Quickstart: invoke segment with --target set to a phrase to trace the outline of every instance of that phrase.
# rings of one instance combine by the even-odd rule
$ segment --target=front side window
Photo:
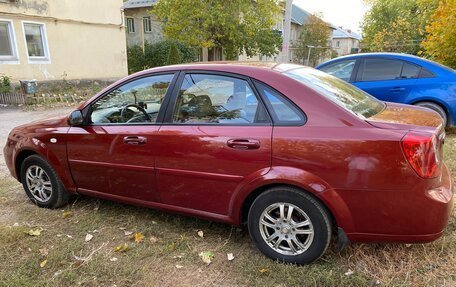
[[[135,26],[134,19],[132,18],[127,18],[127,29],[128,33],[135,33]]]
[[[15,39],[11,21],[6,21],[0,20],[0,61],[13,61],[18,59],[17,56],[16,42]]]
[[[361,81],[372,81],[389,80],[400,79],[403,63],[403,62],[399,60],[385,59],[377,59],[365,59],[363,65],[362,73],[361,77]]]
[[[259,109],[259,102],[246,81],[241,79],[225,76],[202,74],[187,74],[184,78],[176,103],[173,115],[173,122],[184,124],[249,124],[261,122],[260,118],[262,113]]]
[[[173,78],[174,74],[167,74],[165,75],[158,75],[141,78],[128,83],[115,89],[96,101],[91,107],[90,116],[90,122],[93,124],[136,124],[155,123],[164,98]]]
[[[294,69],[284,72],[284,75],[288,76],[302,83],[318,92],[323,96],[356,115],[363,118],[368,118],[380,112],[384,109],[385,105],[384,103],[376,99],[365,92],[346,82],[323,72],[314,69],[302,67]]]
[[[152,26],[151,17],[145,17],[144,16],[143,21],[144,32],[148,33],[152,32]]]
[[[351,60],[348,60],[335,63],[322,67],[321,70],[331,75],[341,79],[345,81],[349,81],[351,77],[356,61],[355,59]]]
[[[24,31],[28,55],[30,60],[42,61],[43,60],[49,60],[49,53],[47,47],[47,42],[44,24],[30,23],[24,23]]]

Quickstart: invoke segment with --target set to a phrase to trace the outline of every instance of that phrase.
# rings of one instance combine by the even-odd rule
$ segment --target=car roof
[[[425,67],[429,69],[433,72],[442,73],[450,73],[454,74],[456,72],[450,68],[433,61],[413,55],[401,53],[393,53],[379,52],[377,53],[366,53],[352,54],[335,58],[321,64],[316,67],[318,69],[331,63],[332,63],[344,60],[363,58],[368,58],[377,57],[397,59],[405,60]]]
[[[305,67],[301,65],[296,64],[282,63],[259,61],[215,61],[213,62],[199,62],[184,64],[157,67],[142,71],[133,75],[137,76],[143,74],[148,74],[152,72],[180,71],[197,70],[219,71],[222,72],[236,73],[248,76],[256,75],[256,73],[267,72],[274,72],[281,73],[293,69]]]

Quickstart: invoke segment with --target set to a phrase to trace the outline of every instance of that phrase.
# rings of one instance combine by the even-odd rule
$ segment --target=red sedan
[[[317,259],[325,252],[333,235],[337,235],[341,246],[349,241],[392,242],[429,242],[441,236],[448,221],[452,205],[453,189],[450,174],[442,159],[442,147],[445,135],[438,113],[422,108],[383,102],[336,78],[313,69],[297,65],[264,63],[217,63],[160,67],[134,74],[109,86],[66,117],[37,122],[15,128],[10,134],[4,150],[6,162],[12,175],[21,182],[29,198],[39,207],[56,208],[65,204],[71,194],[82,194],[204,218],[236,225],[246,225],[255,244],[267,256],[285,262],[308,263]]]

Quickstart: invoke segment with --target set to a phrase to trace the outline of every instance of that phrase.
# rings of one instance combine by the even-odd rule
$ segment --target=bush
[[[7,93],[11,91],[11,78],[8,76],[1,74],[0,75],[0,93]]]
[[[176,44],[174,43],[172,43],[169,50],[167,60],[167,65],[171,65],[178,64],[182,63],[182,55],[181,53],[178,49]]]
[[[130,74],[135,72],[154,67],[167,65],[168,60],[168,56],[172,45],[176,46],[181,55],[180,60],[174,63],[175,64],[192,62],[196,61],[197,57],[195,49],[177,41],[171,40],[166,40],[153,44],[145,43],[145,52],[143,55],[141,46],[137,45],[127,48],[128,62],[128,69]]]

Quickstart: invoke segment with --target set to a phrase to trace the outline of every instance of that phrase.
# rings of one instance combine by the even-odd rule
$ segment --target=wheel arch
[[[23,149],[17,154],[15,158],[14,165],[16,175],[19,182],[22,182],[21,177],[21,170],[22,164],[26,158],[27,158],[32,155],[37,155],[39,154],[35,151],[30,149]]]
[[[251,205],[256,198],[271,187],[282,186],[289,186],[294,187],[308,194],[314,198],[324,206],[337,226],[342,228],[348,232],[355,230],[354,225],[354,221],[350,210],[346,204],[344,199],[327,183],[315,175],[305,171],[291,167],[274,167],[266,174],[252,181],[237,192],[233,199],[230,209],[231,217],[234,225],[243,225],[247,218],[248,211]]]

